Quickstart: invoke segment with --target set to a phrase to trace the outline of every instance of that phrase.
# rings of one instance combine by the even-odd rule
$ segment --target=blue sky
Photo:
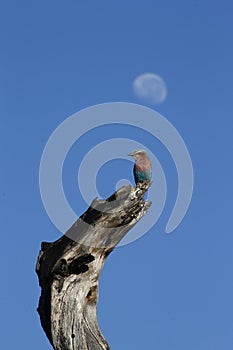
[[[161,162],[168,182],[168,196],[165,209],[157,224],[144,237],[129,245],[117,249],[109,256],[100,279],[99,321],[103,332],[112,349],[118,350],[150,348],[164,350],[176,349],[183,350],[230,349],[233,345],[233,296],[232,215],[232,102],[233,60],[232,37],[233,27],[232,16],[233,6],[231,1],[143,1],[98,1],[22,1],[2,0],[0,13],[1,60],[0,71],[0,110],[2,121],[1,152],[2,156],[1,179],[1,227],[2,233],[1,344],[4,349],[51,349],[41,328],[36,310],[40,292],[34,269],[41,241],[52,241],[62,235],[49,220],[41,201],[38,182],[39,164],[43,149],[51,133],[67,117],[85,107],[105,102],[116,101],[143,103],[134,95],[132,84],[134,77],[145,72],[154,72],[162,76],[168,87],[168,96],[164,103],[154,108],[173,123],[184,139],[191,155],[195,174],[195,188],[190,208],[181,225],[170,236],[163,233],[178,190],[175,167],[168,153],[161,144],[144,133],[123,127],[113,128],[103,127],[92,132],[72,148],[64,165],[64,188],[72,206],[79,215],[87,208],[79,195],[75,176],[80,156],[101,141],[114,137],[131,137],[147,145]],[[111,194],[117,181],[117,171],[121,171],[119,178],[127,178],[132,182],[131,163],[118,161],[103,166],[97,179],[100,192],[104,197]]]

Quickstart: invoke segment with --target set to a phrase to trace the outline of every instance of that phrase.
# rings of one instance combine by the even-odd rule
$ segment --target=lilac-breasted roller
[[[134,177],[136,185],[138,184],[136,183],[141,183],[145,181],[145,180],[150,181],[152,176],[152,168],[150,160],[148,155],[146,151],[144,150],[135,150],[135,151],[129,154],[129,156],[133,156],[135,160],[134,169],[133,168]]]

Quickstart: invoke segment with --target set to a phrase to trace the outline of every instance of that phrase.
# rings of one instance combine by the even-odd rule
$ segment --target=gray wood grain
[[[42,326],[51,344],[55,350],[105,350],[110,349],[99,328],[96,312],[96,308],[98,300],[98,279],[106,258],[125,235],[146,213],[151,203],[143,200],[143,198],[150,185],[148,181],[133,188],[129,185],[123,187],[106,200],[95,199],[89,208],[60,239],[52,243],[42,242],[41,248],[36,266],[41,292],[38,309]]]

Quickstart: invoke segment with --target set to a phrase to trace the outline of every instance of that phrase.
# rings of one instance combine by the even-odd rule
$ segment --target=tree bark
[[[97,319],[96,310],[98,299],[98,280],[106,258],[125,235],[145,214],[150,207],[151,203],[144,200],[143,198],[150,185],[148,181],[133,188],[129,185],[123,187],[106,200],[94,200],[89,208],[60,239],[52,243],[42,242],[41,248],[36,266],[41,292],[38,309],[42,326],[51,344],[55,350],[105,350],[110,349],[100,330]]]

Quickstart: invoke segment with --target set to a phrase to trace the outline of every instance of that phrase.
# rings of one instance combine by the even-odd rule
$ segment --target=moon
[[[152,73],[144,73],[135,78],[133,82],[133,89],[136,95],[143,100],[144,100],[149,103],[154,104],[159,104],[165,101],[165,100],[167,96],[167,88],[165,82],[159,75]]]

